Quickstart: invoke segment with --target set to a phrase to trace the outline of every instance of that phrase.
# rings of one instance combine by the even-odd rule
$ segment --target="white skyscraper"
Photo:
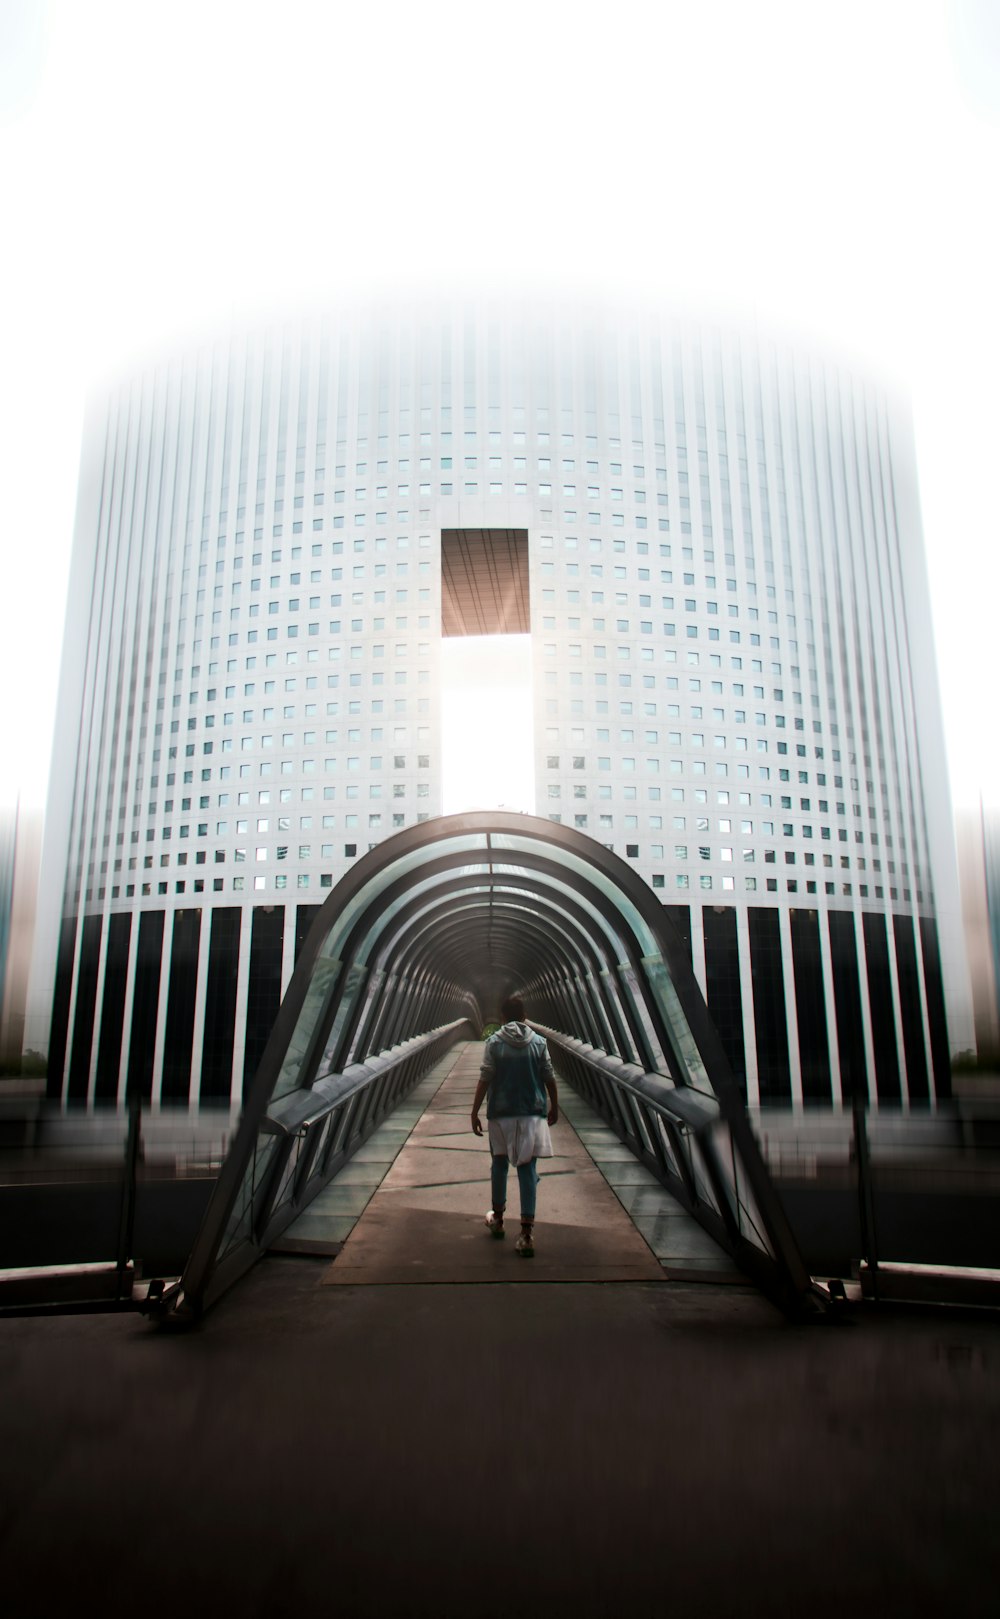
[[[485,303],[451,308],[404,306],[250,332],[163,362],[124,382],[92,413],[87,427],[34,977],[35,1018],[51,1023],[50,1095],[111,1103],[132,1087],[165,1102],[235,1099],[261,1053],[299,942],[328,890],[369,845],[441,810],[441,634],[531,632],[537,810],[615,848],[649,882],[683,933],[727,1052],[752,1101],[836,1101],[857,1087],[884,1101],[948,1094],[948,1010],[965,1017],[956,875],[908,416],[871,380],[779,341],[633,313]]]

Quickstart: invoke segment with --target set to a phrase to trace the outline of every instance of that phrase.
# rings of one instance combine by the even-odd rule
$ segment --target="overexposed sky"
[[[0,1],[0,192],[5,243],[0,262],[0,583],[0,801],[41,802],[48,771],[84,394],[140,357],[236,318],[337,302],[378,287],[529,288],[595,292],[757,320],[825,339],[912,390],[952,789],[966,803],[983,788],[1000,803],[995,658],[999,572],[996,468],[1000,462],[1000,229],[1000,4],[885,0],[622,3],[380,4],[106,0]]]
[[[444,638],[441,648],[442,702],[442,813],[449,814],[469,809],[502,809],[534,813],[534,730],[530,635],[492,635]]]

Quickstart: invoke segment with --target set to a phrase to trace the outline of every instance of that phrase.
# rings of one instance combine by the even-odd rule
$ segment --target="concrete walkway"
[[[519,1203],[516,1172],[509,1173],[509,1232],[505,1242],[495,1241],[483,1225],[490,1203],[490,1157],[486,1135],[478,1139],[470,1129],[470,1111],[482,1054],[482,1043],[471,1042],[458,1047],[448,1071],[324,1280],[333,1285],[480,1282],[663,1281],[663,1270],[565,1118],[552,1129],[554,1157],[539,1161],[535,1259],[523,1261],[514,1251]]]
[[[554,1157],[540,1162],[535,1259],[523,1262],[514,1254],[518,1208],[516,1173],[509,1174],[509,1238],[503,1243],[493,1242],[482,1224],[490,1201],[488,1144],[472,1135],[468,1119],[483,1049],[479,1041],[456,1046],[431,1071],[279,1241],[276,1251],[338,1256],[326,1280],[332,1284],[354,1283],[677,1280],[743,1281],[729,1258],[692,1220],[592,1109],[565,1084],[560,1087],[561,1120],[553,1131]]]

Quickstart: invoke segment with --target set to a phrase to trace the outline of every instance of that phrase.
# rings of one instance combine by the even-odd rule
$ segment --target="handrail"
[[[338,1074],[324,1076],[308,1089],[297,1089],[276,1100],[255,1120],[246,1116],[218,1180],[180,1282],[157,1298],[154,1309],[157,1316],[198,1317],[250,1268],[336,1174],[428,1070],[470,1025],[464,1018],[407,1040]]]
[[[532,1023],[549,1042],[558,1071],[606,1121],[622,1141],[737,1264],[787,1314],[798,1319],[821,1315],[826,1301],[813,1285],[743,1109],[685,1086],[676,1086],[663,1075],[647,1072],[569,1036]]]

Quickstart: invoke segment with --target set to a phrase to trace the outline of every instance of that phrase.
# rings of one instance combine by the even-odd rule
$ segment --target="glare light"
[[[472,809],[501,808],[533,812],[535,807],[530,636],[456,637],[442,641],[442,808],[446,814]]]

